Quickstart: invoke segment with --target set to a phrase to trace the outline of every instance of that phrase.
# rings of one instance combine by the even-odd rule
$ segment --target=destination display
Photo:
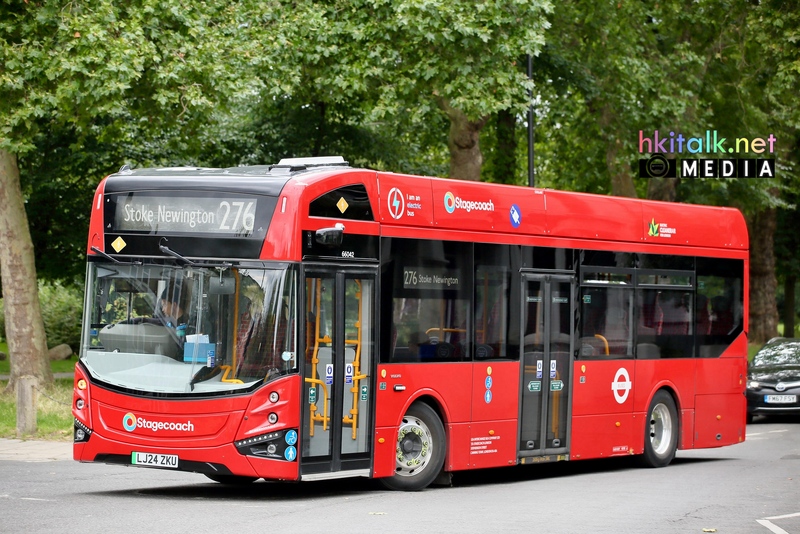
[[[403,269],[403,289],[459,289],[460,278],[458,273],[454,271],[447,271],[442,269],[419,267],[411,267]]]
[[[133,193],[117,197],[112,229],[116,232],[139,232],[155,234],[192,233],[223,234],[249,237],[254,231],[258,202],[256,198],[178,197],[152,196]]]

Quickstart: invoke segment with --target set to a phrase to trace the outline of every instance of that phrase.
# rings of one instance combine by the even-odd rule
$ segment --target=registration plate
[[[797,395],[764,395],[764,403],[777,404],[792,404],[797,402]]]
[[[154,453],[132,452],[131,457],[131,461],[132,465],[171,468],[178,468],[178,455],[158,454]]]

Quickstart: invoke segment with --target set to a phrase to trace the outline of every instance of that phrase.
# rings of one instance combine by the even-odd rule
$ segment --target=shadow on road
[[[378,481],[360,478],[295,483],[289,482],[260,481],[244,485],[227,485],[205,480],[200,474],[196,483],[187,485],[151,487],[127,490],[91,492],[92,495],[129,498],[134,497],[153,497],[186,500],[204,499],[222,502],[229,501],[240,502],[250,500],[254,502],[306,500],[320,497],[358,495],[388,492]],[[528,481],[645,469],[640,467],[635,457],[617,458],[571,462],[565,462],[459,472],[453,473],[452,484],[453,488],[513,483]],[[678,457],[673,462],[674,466],[722,461],[726,458],[690,458]],[[433,486],[425,491],[447,491],[449,487]]]

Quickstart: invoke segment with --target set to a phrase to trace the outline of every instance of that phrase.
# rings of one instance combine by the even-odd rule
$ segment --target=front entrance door
[[[360,470],[369,475],[372,430],[373,376],[375,341],[375,270],[363,268],[326,268],[322,266],[306,266],[304,292],[306,318],[305,331],[304,402],[301,456],[301,474],[303,479],[335,478],[339,472],[347,471],[347,476],[352,476],[354,470]]]
[[[523,275],[522,334],[521,346],[523,346],[519,456],[530,456],[568,452],[569,423],[572,357],[574,344],[574,278],[563,275]]]

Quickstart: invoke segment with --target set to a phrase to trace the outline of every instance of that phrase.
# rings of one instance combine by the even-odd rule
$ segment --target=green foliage
[[[80,346],[81,330],[81,320],[83,308],[83,288],[79,286],[64,286],[59,283],[41,283],[39,287],[39,296],[48,344],[48,348],[64,343],[68,344],[76,352]]]
[[[49,348],[66,342],[76,353],[80,345],[81,331],[81,322],[83,307],[83,288],[77,285],[65,286],[60,283],[47,283],[41,282],[39,286],[39,296],[43,319]],[[0,298],[0,340],[5,338],[4,300]]]
[[[655,3],[625,2],[560,4],[553,14],[552,29],[546,34],[547,45],[534,63],[537,86],[537,184],[596,192],[632,192],[643,197],[648,191],[648,180],[638,179],[638,153],[638,130],[683,133],[687,138],[715,129],[725,136],[766,137],[773,132],[779,139],[778,163],[793,160],[791,136],[774,121],[768,80],[779,72],[789,75],[785,62],[768,53],[770,46],[797,57],[796,47],[775,45],[797,33],[796,15],[787,4],[779,2],[752,3],[723,0],[689,4],[676,0]],[[782,186],[778,180],[685,180],[679,183],[678,200],[737,206],[752,211],[776,205],[775,188]],[[776,22],[775,12],[781,12],[780,20],[793,20],[792,28],[778,38],[763,40],[765,21]],[[787,91],[780,98],[795,109]],[[791,169],[780,169],[781,174],[789,176]],[[740,154],[736,157],[759,157],[755,154]]]
[[[219,2],[183,3],[173,0],[142,0],[122,3],[105,0],[67,3],[53,0],[34,3],[13,3],[0,20],[0,97],[0,147],[22,155],[35,148],[36,137],[47,135],[52,126],[71,126],[79,136],[96,135],[107,139],[124,137],[131,124],[135,124],[134,130],[158,131],[172,124],[180,124],[185,128],[197,127],[209,112],[236,95],[252,89],[253,79],[246,80],[238,73],[252,51],[260,49],[259,42],[251,39],[244,17],[258,13],[247,1],[231,5]]]

